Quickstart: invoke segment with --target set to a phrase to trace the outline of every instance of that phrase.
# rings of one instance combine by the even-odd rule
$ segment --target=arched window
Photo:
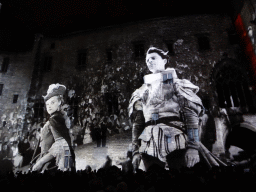
[[[214,78],[218,97],[219,107],[223,108],[238,107],[248,109],[245,111],[250,111],[254,109],[253,104],[252,96],[250,91],[249,88],[248,81],[243,69],[231,62],[223,62],[222,64],[218,66],[218,68],[215,72],[215,78]]]

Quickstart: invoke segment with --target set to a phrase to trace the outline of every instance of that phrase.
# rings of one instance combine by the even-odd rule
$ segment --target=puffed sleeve
[[[143,87],[143,86],[139,89],[138,89],[133,93],[129,103],[128,110],[130,119],[132,120],[132,149],[133,155],[137,154],[139,151],[140,144],[140,140],[138,139],[145,127],[145,121],[144,117],[143,112],[142,100],[140,96],[141,90]]]
[[[49,129],[49,121],[47,121],[47,122],[44,126],[41,131],[41,144],[40,142],[41,152],[42,154],[48,152],[48,151],[54,142],[54,139],[52,133]]]
[[[204,107],[203,107],[201,99],[196,95],[196,92],[200,89],[187,80],[177,80],[175,84],[175,91],[178,98],[181,109],[181,113],[183,117],[184,122],[186,126],[186,130],[188,138],[187,145],[188,148],[192,148],[197,149],[199,148],[199,118],[204,112]]]
[[[142,105],[142,99],[141,95],[143,91],[146,86],[144,83],[140,88],[134,91],[129,102],[128,111],[129,117],[131,118],[133,114],[133,113],[135,110],[135,105],[140,106],[138,105]],[[142,108],[141,109],[142,111]]]
[[[192,148],[197,149],[199,148],[199,115],[201,110],[201,106],[198,104],[192,102],[184,98],[185,101],[184,104],[182,111],[184,118],[183,116],[186,126],[186,130],[188,138],[187,145],[188,148]]]

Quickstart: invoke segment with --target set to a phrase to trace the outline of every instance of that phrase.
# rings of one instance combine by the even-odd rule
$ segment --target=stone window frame
[[[239,44],[239,37],[234,27],[231,27],[231,28],[227,30],[228,37],[228,41],[230,45],[234,45]]]
[[[14,94],[13,97],[13,104],[17,103],[18,101],[19,95],[18,94]]]
[[[10,60],[10,58],[8,57],[4,57],[1,65],[1,71],[0,72],[4,73],[7,72],[9,66]]]
[[[43,120],[44,116],[45,108],[44,99],[42,98],[38,99],[35,99],[33,109],[34,107],[34,118],[39,118],[40,116]]]
[[[133,42],[133,43],[134,59],[137,60],[144,60],[146,55],[145,50],[145,42],[143,41],[135,41],[137,42]]]
[[[211,35],[208,33],[202,33],[200,34],[196,34],[195,36],[197,39],[198,51],[203,52],[211,50],[210,40],[209,36]]]
[[[106,60],[108,64],[111,64],[113,61],[113,49],[112,48],[108,48],[107,50],[106,48]],[[111,55],[108,54],[111,53]],[[110,57],[109,58],[109,56],[110,56]]]
[[[3,91],[4,84],[2,83],[0,83],[0,97],[2,95]]]
[[[168,50],[168,55],[170,56],[174,56],[175,55],[174,44],[175,41],[173,40],[166,40],[165,43]]]
[[[53,56],[49,55],[45,55],[43,61],[43,71],[46,72],[50,72],[52,70]]]
[[[77,51],[77,63],[76,68],[79,70],[86,69],[86,68],[88,64],[88,50],[86,49],[81,49]]]

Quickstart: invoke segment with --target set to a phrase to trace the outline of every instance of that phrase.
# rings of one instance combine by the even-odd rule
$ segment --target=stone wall
[[[215,16],[211,15],[194,16],[174,18],[163,18],[134,23],[125,24],[120,26],[113,26],[101,29],[97,29],[85,32],[70,34],[64,37],[56,38],[44,38],[41,53],[41,65],[43,65],[43,59],[44,55],[48,55],[53,56],[52,67],[51,72],[43,72],[43,77],[41,81],[42,85],[36,95],[41,95],[45,94],[49,84],[58,82],[66,85],[70,89],[74,89],[79,96],[86,93],[85,89],[91,84],[98,94],[102,85],[107,82],[109,86],[114,81],[118,87],[115,89],[125,94],[125,98],[128,99],[133,91],[141,85],[143,75],[149,73],[146,67],[144,57],[141,59],[134,58],[134,48],[133,44],[137,42],[143,42],[145,52],[152,45],[167,50],[167,42],[172,42],[175,54],[171,56],[168,67],[174,67],[177,71],[178,77],[187,79],[200,87],[199,95],[212,103],[213,93],[211,83],[211,72],[216,63],[222,60],[224,52],[230,58],[237,59],[236,51],[238,47],[229,44],[227,28],[231,27],[231,22],[228,16],[222,15]],[[197,34],[207,34],[210,42],[210,49],[206,51],[198,51]],[[79,50],[87,50],[87,61],[86,68],[77,68],[78,54]],[[106,57],[106,49],[112,49],[113,57],[113,61],[108,63]],[[89,80],[97,76],[98,80],[92,84]],[[50,49],[51,43],[55,43],[55,49]],[[123,87],[119,85],[120,81],[124,82],[125,86]]]
[[[1,124],[4,119],[15,121],[19,118],[24,119],[27,105],[27,95],[30,87],[33,68],[33,64],[34,54],[33,50],[25,53],[5,53],[1,54],[0,59],[1,64],[4,58],[9,58],[9,63],[8,67],[7,72],[0,72],[0,83],[3,84],[3,88],[2,93],[0,97],[0,115],[2,119]],[[13,103],[13,99],[15,94],[19,96],[16,103]]]

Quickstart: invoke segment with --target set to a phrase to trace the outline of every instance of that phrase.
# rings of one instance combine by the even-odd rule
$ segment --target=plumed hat
[[[47,91],[47,95],[45,96],[43,96],[45,102],[50,99],[50,98],[54,96],[63,95],[65,93],[66,89],[66,87],[65,86],[58,83],[56,84],[51,84],[48,89]]]

